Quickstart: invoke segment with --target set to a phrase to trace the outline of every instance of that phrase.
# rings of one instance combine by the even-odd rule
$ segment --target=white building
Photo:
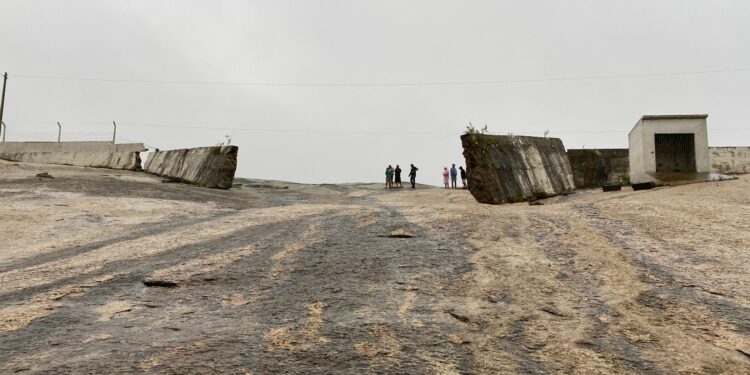
[[[706,113],[695,115],[644,115],[629,133],[629,158],[631,183],[658,182],[664,182],[671,178],[682,179],[691,174],[708,173],[712,172],[708,146]]]

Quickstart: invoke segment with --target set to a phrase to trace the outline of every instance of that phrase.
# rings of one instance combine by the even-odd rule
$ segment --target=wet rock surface
[[[54,169],[54,184],[31,177],[28,165],[0,164],[0,224],[8,237],[0,246],[0,373],[248,373],[253,374],[410,373],[615,373],[638,374],[705,373],[747,373],[750,369],[750,294],[747,269],[750,223],[739,219],[750,202],[747,179],[645,191],[590,192],[548,199],[544,206],[512,205],[498,207],[477,204],[467,191],[436,189],[385,191],[377,184],[315,186],[244,179],[243,185],[268,185],[272,188],[247,187],[222,191],[177,184],[161,184],[159,178],[133,172],[108,177],[72,167]]]

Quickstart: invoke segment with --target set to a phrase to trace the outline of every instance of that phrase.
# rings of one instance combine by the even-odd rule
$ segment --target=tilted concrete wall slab
[[[606,183],[616,183],[629,184],[629,149],[569,149],[567,152],[574,178],[576,188],[587,188],[600,187]]]
[[[745,174],[750,173],[750,147],[709,147],[712,168],[715,172],[725,174]]]
[[[466,161],[469,189],[473,196],[481,203],[497,204],[522,201],[541,196],[552,196],[575,190],[572,170],[561,139],[520,136],[505,136],[474,134],[464,134],[461,138]]]
[[[78,166],[133,170],[141,170],[140,152],[147,150],[142,143],[120,144],[114,144],[110,142],[88,142],[0,142],[0,159],[21,162],[70,165]]]
[[[232,185],[237,164],[238,146],[215,146],[198,148],[158,151],[152,152],[146,162],[144,170],[148,173],[170,178],[189,183],[211,188],[229,189]]]

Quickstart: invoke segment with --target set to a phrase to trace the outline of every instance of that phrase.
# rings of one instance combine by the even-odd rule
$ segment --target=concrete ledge
[[[232,185],[237,164],[238,146],[215,146],[198,148],[158,151],[152,152],[146,162],[144,170],[148,173],[170,178],[183,182],[211,188],[229,189]]]
[[[575,186],[569,160],[561,140],[556,138],[529,137],[523,136],[502,136],[478,134],[466,134],[461,137],[466,161],[469,189],[473,196],[481,203],[497,204],[522,201],[540,197],[553,196],[574,190]]]
[[[142,143],[130,143],[116,144],[106,141],[74,141],[70,142],[0,142],[0,150],[13,153],[42,152],[90,152],[97,153],[120,152],[142,152],[147,150]]]
[[[713,182],[731,180],[736,179],[736,176],[728,175],[712,172],[657,172],[648,174],[652,177],[654,185],[675,186],[705,182]]]
[[[141,170],[140,152],[146,150],[143,144],[138,143],[126,144],[113,144],[109,142],[2,142],[0,146],[0,159],[19,162],[71,165],[78,166],[133,170]]]

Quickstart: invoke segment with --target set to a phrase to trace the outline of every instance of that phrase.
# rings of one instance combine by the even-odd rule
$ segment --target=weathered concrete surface
[[[147,150],[142,143],[114,144],[110,142],[103,142],[85,141],[83,142],[0,142],[0,159],[19,162],[68,165],[116,169],[141,170],[140,152]]]
[[[569,149],[567,153],[571,166],[574,178],[576,188],[597,188],[606,183],[621,183],[627,185],[629,182],[629,154],[628,149]]]
[[[750,173],[750,147],[710,147],[711,165],[713,170],[718,173],[727,174],[743,174]]]
[[[197,148],[157,151],[151,153],[144,167],[145,172],[175,179],[180,181],[211,188],[229,189],[232,185],[237,164],[238,146],[215,146]]]
[[[575,189],[572,170],[564,147],[560,139],[522,136],[507,136],[472,134],[466,134],[461,137],[467,168],[469,191],[481,203],[497,204],[522,201],[538,197],[558,195]]]
[[[567,151],[577,188],[588,188],[599,187],[606,182],[622,182],[627,184],[629,167],[629,149],[571,149]],[[726,179],[719,174],[729,175],[750,173],[750,147],[709,147],[712,172],[685,174],[670,173],[671,177],[664,177],[670,184],[679,183],[680,175],[691,175],[690,181],[712,181]],[[654,173],[653,177],[657,180],[666,173]]]
[[[141,152],[147,150],[142,143],[128,143],[116,144],[106,141],[72,141],[68,142],[0,142],[0,149],[8,152],[15,153],[50,152],[59,152],[63,153],[72,152],[87,152],[91,153],[106,152]]]
[[[394,374],[750,374],[750,262],[749,179],[648,190],[605,193],[592,190],[550,199],[543,206],[478,204],[466,190],[430,189],[383,190],[381,184],[315,185],[240,180],[246,187],[230,190],[198,189],[182,184],[162,184],[157,176],[127,171],[105,174],[100,170],[63,166],[43,166],[55,179],[36,180],[40,166],[0,162],[0,374],[14,374]],[[177,287],[147,287],[142,280],[172,281]],[[413,237],[393,238],[393,233],[409,233]]]

